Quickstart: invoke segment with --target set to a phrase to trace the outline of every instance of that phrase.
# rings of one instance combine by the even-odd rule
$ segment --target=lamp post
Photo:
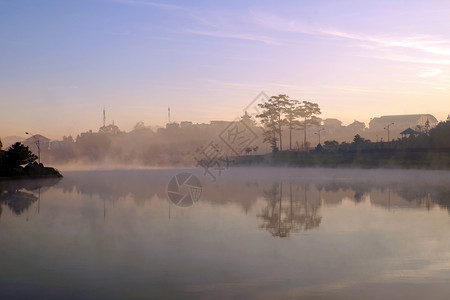
[[[324,128],[320,128],[317,133],[314,134],[318,135],[319,141],[319,145],[321,141],[320,135],[321,137],[320,132],[326,130]]]
[[[387,130],[388,134],[388,143],[390,143],[390,126],[395,124],[393,123],[391,123],[387,125],[384,129]]]
[[[40,165],[40,157],[41,159],[40,152],[40,144],[39,137],[36,138],[36,136],[28,132],[26,132],[24,133],[28,135],[32,135],[32,136],[34,139],[35,143],[37,147],[38,153],[38,162]]]

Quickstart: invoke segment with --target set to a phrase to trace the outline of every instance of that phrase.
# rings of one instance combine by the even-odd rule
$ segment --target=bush
[[[9,147],[7,151],[3,153],[2,157],[3,165],[8,168],[17,168],[23,165],[34,162],[38,158],[35,154],[30,151],[28,147],[19,142],[17,142]]]

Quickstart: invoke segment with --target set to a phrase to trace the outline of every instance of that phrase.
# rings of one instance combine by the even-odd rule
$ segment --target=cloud
[[[435,68],[436,69],[430,69],[423,72],[418,75],[418,76],[423,78],[428,77],[434,77],[442,73],[443,71],[439,69]]]
[[[318,34],[322,34],[341,38],[373,43],[381,47],[398,47],[405,48],[427,52],[432,54],[443,55],[450,55],[450,41],[445,40],[430,36],[425,36],[393,37],[389,37],[365,35],[360,35],[333,29],[318,30]]]
[[[260,42],[270,45],[280,45],[281,43],[279,40],[268,36],[262,35],[256,35],[243,33],[239,33],[219,31],[208,31],[190,30],[186,30],[186,32],[191,34],[209,36],[213,37],[226,38],[234,39],[245,40]]]
[[[368,55],[364,57],[366,57],[379,59],[396,61],[401,62],[413,63],[418,64],[423,64],[450,65],[450,59],[432,58],[426,58],[407,55],[392,55],[388,54],[384,55],[379,54],[377,55]]]
[[[251,12],[251,18],[253,22],[261,26],[275,30],[283,31],[288,32],[295,33],[314,34],[318,34],[317,30],[305,24],[301,24],[295,20],[291,20],[283,19],[275,15],[265,13],[257,12]]]
[[[343,30],[336,28],[328,28],[322,25],[311,25],[292,19],[283,18],[273,14],[262,12],[251,11],[249,17],[245,19],[257,26],[276,31],[309,35],[323,37],[328,37],[359,42],[355,45],[362,48],[375,50],[381,48],[399,48],[422,51],[429,54],[443,56],[450,56],[450,40],[432,35],[412,35],[406,36],[362,34]],[[223,12],[216,16],[213,12],[208,12],[209,17],[204,15],[198,11],[194,11],[182,6],[151,1],[141,0],[113,0],[111,1],[133,5],[142,5],[171,10],[182,10],[188,12],[190,17],[200,23],[215,30],[186,30],[185,33],[222,38],[227,38],[261,42],[270,45],[279,45],[287,42],[292,44],[293,40],[281,40],[275,33],[261,34],[256,34],[246,33],[238,29],[226,28],[217,23],[221,16],[223,17]],[[233,17],[234,21],[227,25],[235,25],[236,17]],[[422,60],[418,62],[431,63],[436,63],[433,61],[428,62]],[[214,18],[210,17],[214,14]],[[392,60],[392,58],[386,58]]]
[[[377,35],[367,35],[350,32],[334,28],[327,28],[323,26],[310,26],[299,22],[295,20],[291,20],[283,19],[277,16],[264,13],[258,13],[252,12],[252,20],[259,25],[274,30],[292,33],[296,33],[327,37],[331,37],[367,43],[362,47],[371,47],[402,48],[426,52],[430,54],[450,56],[450,40],[434,36],[426,35],[395,36]]]
[[[381,93],[386,92],[379,89],[371,89],[367,87],[355,86],[334,86],[330,88],[334,88],[345,92],[356,93]]]

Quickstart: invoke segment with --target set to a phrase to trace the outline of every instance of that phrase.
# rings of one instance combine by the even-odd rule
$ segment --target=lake
[[[286,298],[331,299],[450,299],[450,171],[259,168],[232,168],[225,170],[215,180],[198,169],[183,169],[86,171],[63,172],[63,179],[0,181],[0,287],[0,299],[42,298],[47,299],[93,298],[114,299],[170,298],[197,299],[263,299]]]

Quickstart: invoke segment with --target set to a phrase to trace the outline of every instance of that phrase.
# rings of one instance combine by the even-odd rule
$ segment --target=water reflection
[[[28,210],[31,205],[36,202],[38,203],[37,210],[39,214],[40,206],[41,189],[44,192],[59,182],[61,178],[47,178],[45,179],[23,180],[10,180],[0,181],[0,217],[2,210],[2,205],[6,205],[14,214],[19,215]]]
[[[430,294],[433,299],[447,299],[450,292],[450,239],[448,206],[450,198],[450,177],[448,172],[321,170],[305,169],[231,169],[214,184],[206,180],[202,181],[203,191],[201,199],[192,207],[177,207],[167,200],[167,182],[181,170],[66,172],[62,181],[0,182],[0,238],[2,245],[0,280],[2,284],[0,298],[31,298],[35,295],[50,298],[62,298],[70,292],[73,298],[117,299],[122,298],[285,298],[360,299],[372,294],[372,299],[393,298],[421,299]],[[415,291],[408,298],[404,290]],[[204,179],[200,169],[199,180]]]
[[[291,233],[312,229],[319,226],[322,218],[318,213],[320,205],[320,201],[309,200],[307,195],[308,189],[308,185],[301,185],[304,192],[302,200],[298,192],[300,185],[294,185],[296,188],[293,193],[293,182],[287,183],[289,190],[287,198],[283,193],[283,182],[274,182],[271,188],[264,191],[264,195],[267,202],[267,205],[258,216],[263,220],[263,224],[259,227],[269,231],[273,236],[282,237],[287,237]]]
[[[265,199],[266,205],[258,215],[264,223],[260,226],[270,231],[272,235],[282,237],[291,233],[313,229],[321,224],[322,218],[319,213],[320,207],[339,204],[345,199],[357,203],[368,201],[375,206],[388,209],[405,207],[430,209],[437,206],[450,210],[450,176],[441,176],[439,181],[424,182],[421,177],[414,176],[410,178],[403,176],[383,180],[383,176],[377,179],[361,177],[348,178],[344,177],[323,178],[299,177],[294,179],[288,176],[280,180],[277,176],[260,178],[237,173],[227,177],[223,177],[215,184],[204,182],[204,194],[200,201],[218,205],[236,204],[246,212],[261,198]],[[68,194],[77,194],[100,197],[104,202],[116,202],[129,196],[138,204],[145,203],[154,197],[165,199],[167,195],[167,181],[177,172],[172,170],[141,171],[117,171],[71,172],[59,183],[59,179],[49,179],[26,181],[8,181],[0,182],[0,196],[1,202],[12,209],[15,213],[20,214],[38,200],[39,194],[45,193],[52,185]]]
[[[450,180],[448,176],[438,176],[438,180],[428,180],[410,171],[387,178],[382,174],[376,175],[352,176],[351,171],[342,171],[336,175],[329,177],[316,175],[296,176],[289,174],[283,178],[279,176],[260,176],[255,172],[250,176],[240,171],[227,177],[223,177],[215,184],[204,182],[204,194],[200,202],[209,203],[214,206],[236,204],[245,212],[256,205],[258,199],[264,199],[265,204],[256,215],[262,221],[259,227],[266,230],[276,237],[287,237],[294,233],[310,230],[319,227],[322,221],[320,207],[340,204],[343,200],[352,201],[356,204],[366,201],[374,206],[388,209],[403,208],[419,208],[430,209],[436,206],[444,208],[450,212]],[[40,193],[45,193],[51,185],[67,194],[78,194],[99,197],[103,202],[103,218],[106,218],[107,201],[113,203],[130,196],[139,205],[154,198],[165,199],[167,195],[167,182],[177,171],[171,170],[116,171],[70,172],[60,183],[58,179],[1,182],[0,187],[0,202],[18,215],[24,212],[34,203],[39,202],[36,208],[39,212]]]

